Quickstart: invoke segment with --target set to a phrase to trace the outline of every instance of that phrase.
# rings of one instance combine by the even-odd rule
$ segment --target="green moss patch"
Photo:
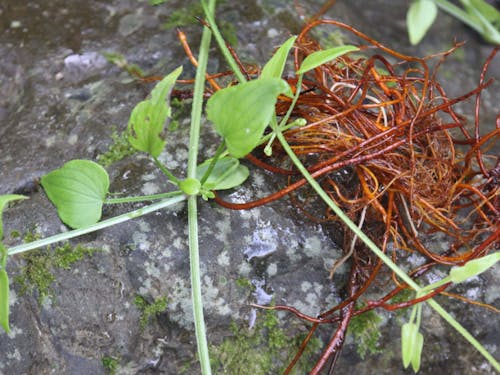
[[[161,313],[165,312],[167,308],[167,297],[160,297],[156,299],[151,303],[147,301],[144,297],[140,295],[136,295],[134,301],[134,305],[140,310],[141,314],[140,318],[139,323],[141,329],[143,331],[152,318]]]
[[[115,375],[116,374],[119,367],[119,361],[117,358],[109,356],[103,356],[101,360],[102,363],[104,368],[107,372],[107,374],[111,375]]]
[[[54,298],[54,291],[51,284],[57,279],[53,273],[54,269],[70,269],[72,265],[85,257],[90,257],[100,249],[91,248],[80,245],[73,246],[68,243],[53,248],[49,247],[44,250],[39,250],[28,253],[21,256],[25,261],[25,265],[20,268],[20,273],[14,277],[14,281],[20,286],[20,294],[23,295],[27,293],[37,293],[39,302],[41,305],[46,298]],[[30,234],[25,236],[25,240],[31,241],[37,237]]]
[[[128,132],[125,131],[119,134],[115,129],[111,136],[113,142],[112,142],[107,151],[97,156],[97,162],[104,167],[106,167],[112,164],[129,156],[133,155],[138,152],[132,147],[128,141]]]
[[[227,337],[218,345],[211,345],[210,349],[212,370],[218,374],[273,374],[282,373],[297,351],[306,334],[301,334],[290,338],[280,322],[276,311],[266,310],[257,320],[256,325],[251,329],[245,326],[240,326],[233,321],[230,325],[232,336]],[[300,360],[294,368],[291,374],[304,374],[311,368],[314,361],[314,353],[322,346],[319,339],[313,337]]]
[[[353,317],[349,324],[348,333],[349,334],[353,335],[357,348],[358,355],[363,359],[365,358],[366,354],[375,354],[383,351],[378,347],[378,343],[381,336],[380,329],[380,324],[383,319],[372,310],[363,314]]]

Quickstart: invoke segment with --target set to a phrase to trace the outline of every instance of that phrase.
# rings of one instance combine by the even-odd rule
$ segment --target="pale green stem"
[[[307,123],[305,119],[301,118],[299,118],[287,124],[282,126],[280,125],[282,132],[286,132],[285,131],[294,127],[301,127],[305,125]],[[273,131],[270,133],[265,135],[260,139],[259,144],[260,145],[261,145],[267,142],[269,143],[271,139],[275,139],[276,135]]]
[[[201,185],[202,185],[206,182],[218,161],[221,157],[225,150],[226,146],[225,141],[223,140],[217,149],[212,159],[208,168],[200,181]]]
[[[192,296],[192,300],[197,346],[201,369],[203,375],[211,375],[210,363],[203,310],[203,304],[201,288],[200,267],[198,235],[197,208],[197,196],[188,196],[188,218],[189,240],[190,268]],[[198,59],[198,65],[196,73],[191,116],[191,121],[189,145],[187,178],[196,178],[197,157],[199,144],[203,96],[205,84],[205,76],[208,59],[208,55],[210,44],[211,32],[208,28],[204,28],[200,48]],[[208,6],[202,1],[205,11],[207,17],[213,17],[215,6],[215,0],[210,0]]]
[[[290,124],[287,125],[287,123],[295,106],[298,99],[299,95],[295,94],[293,98],[292,102],[287,112],[284,117],[280,120],[279,128],[283,131],[291,125],[293,126],[300,122],[301,118],[296,120]],[[275,138],[277,133],[273,132],[267,136],[269,137],[268,143],[264,149],[264,153],[269,157],[272,153],[272,144]],[[300,87],[302,84],[303,75],[300,75],[296,87]],[[276,115],[274,116],[272,120],[275,127],[277,123]]]
[[[13,247],[8,250],[8,255],[13,255],[49,245],[89,233],[124,222],[173,205],[186,199],[186,195],[178,195],[178,196],[158,202],[142,208],[111,218],[102,221],[87,227],[66,232],[43,239],[28,243]]]
[[[282,131],[284,130],[284,129],[287,125],[288,121],[297,102],[300,94],[302,84],[303,76],[304,75],[300,74],[298,80],[296,84],[296,93],[293,98],[290,106],[285,115],[281,120],[279,126]],[[298,119],[293,122],[300,120]]]
[[[426,300],[430,306],[445,320],[457,331],[477,350],[492,364],[496,371],[500,373],[500,365],[498,361],[469,333],[465,327],[464,327],[457,321],[442,307],[433,299]]]
[[[180,180],[175,176],[166,168],[164,164],[159,161],[156,157],[153,157],[154,162],[157,167],[168,177],[169,181],[175,184],[175,185],[179,185]]]
[[[421,291],[420,295],[416,297],[420,297],[422,296],[426,294],[424,293],[430,292],[448,283],[452,282],[450,276],[448,276],[434,283],[428,285],[422,288]]]
[[[141,196],[128,197],[114,198],[109,198],[104,201],[105,204],[116,204],[131,203],[148,201],[152,201],[160,199],[164,199],[184,194],[179,190],[177,191],[169,192],[157,194]]]
[[[225,43],[224,39],[221,34],[215,21],[213,13],[209,12],[206,2],[204,0],[200,0],[204,10],[206,19],[209,24],[212,31],[226,62],[228,63],[239,81],[242,83],[247,82],[243,74],[240,70],[238,65],[236,61],[231,54]]]

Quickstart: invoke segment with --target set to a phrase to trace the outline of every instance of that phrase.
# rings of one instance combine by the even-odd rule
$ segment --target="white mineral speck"
[[[222,219],[217,221],[217,225],[216,226],[218,229],[215,233],[216,238],[220,241],[223,242],[227,242],[227,235],[230,231],[231,227],[230,222],[230,220],[228,216]]]
[[[78,139],[78,135],[74,134],[69,136],[67,142],[68,140],[68,144],[73,145],[75,145],[77,143]]]
[[[156,184],[152,182],[145,182],[141,190],[141,192],[145,195],[149,195],[158,193],[160,190],[159,186]]]
[[[305,281],[301,284],[301,289],[303,292],[307,292],[312,286],[311,282]]]
[[[472,300],[480,300],[482,299],[482,295],[481,290],[479,287],[474,287],[476,288],[469,288],[466,292],[466,297]]]
[[[271,303],[272,299],[272,294],[268,294],[265,290],[258,285],[255,285],[256,289],[255,288],[255,292],[252,293],[256,299],[257,304],[262,305],[267,305]]]
[[[11,289],[9,293],[9,306],[11,307],[15,305],[18,301],[17,295],[15,291]]]
[[[317,282],[314,282],[314,289],[317,295],[321,295],[322,293],[322,291],[324,287],[323,285]]]
[[[245,262],[242,262],[238,268],[238,273],[243,277],[247,277],[253,269],[252,268],[249,263]]]
[[[147,274],[155,278],[159,278],[161,277],[161,273],[159,269],[153,264],[147,261],[146,261],[143,266]]]
[[[269,38],[273,38],[279,35],[279,33],[276,29],[272,28],[270,28],[269,30],[268,28],[267,35]]]
[[[270,263],[267,268],[267,272],[268,276],[275,276],[277,273],[277,264],[275,263]]]
[[[150,246],[150,243],[147,238],[148,238],[146,234],[142,232],[138,231],[135,231],[132,236],[132,239],[137,248],[144,251],[144,250],[148,250]]]
[[[289,258],[291,262],[296,262],[300,260],[301,256],[298,251],[297,246],[288,246],[286,249],[286,254],[288,258]]]
[[[153,173],[147,173],[149,174],[145,174],[141,176],[141,180],[144,181],[148,181],[155,180],[157,178],[155,174]]]
[[[217,261],[220,266],[229,266],[230,264],[230,258],[228,252],[229,251],[224,251],[217,257]]]
[[[313,236],[306,239],[304,246],[305,253],[309,256],[314,257],[318,257],[320,254],[322,248],[322,244],[320,239],[316,236]]]
[[[150,232],[151,230],[149,223],[143,220],[140,220],[138,223],[140,230],[144,232]]]
[[[9,338],[12,339],[16,337],[18,335],[23,333],[23,331],[22,329],[11,325],[10,327],[10,331],[8,335]]]
[[[161,256],[165,258],[170,258],[172,255],[172,250],[171,252],[170,248],[166,247],[165,249],[161,251]],[[169,267],[165,267],[168,265],[164,265],[164,269],[167,270],[171,268]]]
[[[21,359],[21,356],[20,351],[16,348],[13,353],[7,353],[6,356],[7,359],[14,359],[18,361],[22,360]]]
[[[56,137],[57,136],[53,135],[45,138],[45,144],[47,148],[48,148],[54,145],[56,140]]]
[[[139,289],[139,294],[142,295],[148,295],[146,294],[150,293],[151,287],[151,279],[149,278],[144,281],[143,286],[142,285]]]

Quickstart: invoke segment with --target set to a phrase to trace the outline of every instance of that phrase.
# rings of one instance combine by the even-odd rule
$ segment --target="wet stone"
[[[157,8],[147,2],[131,0],[23,2],[4,0],[0,6],[0,194],[23,193],[31,198],[8,209],[4,216],[5,242],[10,248],[21,241],[10,234],[34,232],[44,237],[66,230],[36,180],[75,157],[94,160],[111,145],[113,131],[124,131],[133,106],[146,97],[152,86],[136,82],[104,59],[102,52],[118,52],[151,74],[166,74],[182,64],[187,78],[195,75],[173,31],[161,27],[171,13],[193,3],[173,0]],[[199,373],[190,297],[189,258],[187,247],[187,209],[183,204],[74,240],[70,243],[103,250],[72,265],[69,270],[54,268],[53,297],[39,303],[37,292],[21,295],[20,284],[11,284],[11,333],[0,340],[0,374],[106,374],[101,359],[110,357],[118,359],[120,374],[158,374]],[[264,207],[247,211],[231,211],[199,201],[201,276],[209,341],[216,343],[231,335],[230,322],[251,326],[263,316],[248,303],[289,305],[314,316],[341,301],[348,267],[341,267],[332,281],[328,271],[343,253],[335,243],[337,227],[308,220],[286,199]],[[450,97],[475,87],[487,48],[469,29],[442,13],[428,38],[417,48],[408,47],[404,21],[407,4],[403,2],[358,0],[338,3],[327,16],[347,22],[401,52],[423,55],[449,49],[454,38],[469,40],[461,58],[453,56],[440,74]],[[219,20],[232,23],[238,41],[237,50],[244,62],[265,63],[275,47],[299,30],[303,17],[320,9],[323,0],[300,1],[305,7],[297,9],[291,0],[256,0],[245,2],[226,2],[221,6]],[[432,311],[425,309],[423,374],[494,374],[484,359]],[[353,338],[348,339],[338,363],[338,374],[403,374],[400,355],[400,316],[382,312],[380,354],[359,358]],[[136,155],[108,166],[113,192],[134,195],[158,193],[166,188],[166,182],[144,156]],[[498,358],[498,315],[454,300],[446,300],[442,303]],[[186,168],[189,122],[182,118],[160,158],[179,176]],[[224,196],[233,201],[247,201],[272,192],[285,182],[264,172],[254,171],[251,179],[239,189]],[[494,270],[461,286],[470,296],[498,306],[498,272]],[[166,296],[168,304],[166,311],[153,318],[143,330],[138,323],[142,313],[133,302],[138,294],[151,303]],[[500,95],[497,82],[484,97],[482,121],[493,127]],[[219,143],[216,135],[205,126],[201,140],[202,156],[210,155]],[[12,281],[29,261],[23,256],[9,257],[8,267]],[[194,51],[198,48],[201,27],[195,23],[183,26]],[[106,207],[104,214],[107,218],[137,208],[139,204]],[[211,72],[227,69],[216,53],[208,66]],[[322,340],[328,340],[334,328],[323,325],[319,330]],[[297,321],[292,315],[279,313],[285,327]],[[463,105],[463,113],[469,113],[471,105]]]

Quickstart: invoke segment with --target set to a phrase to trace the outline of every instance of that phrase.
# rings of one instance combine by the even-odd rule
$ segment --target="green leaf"
[[[463,282],[463,281],[479,274],[485,271],[496,264],[500,259],[500,251],[480,258],[469,261],[464,266],[451,268],[449,276],[451,282],[458,283]]]
[[[500,43],[500,13],[492,5],[480,0],[461,0],[462,3],[467,13],[476,27],[475,28],[487,42],[494,44]]]
[[[41,183],[48,197],[57,208],[59,216],[63,222],[72,228],[81,228],[96,223],[101,217],[102,206],[109,188],[109,178],[107,172],[97,163],[87,160],[74,160],[65,164],[59,169],[53,171],[41,178]]]
[[[2,213],[4,208],[7,204],[8,203],[15,200],[27,199],[27,197],[20,195],[13,194],[10,194],[6,195],[0,195],[0,241],[3,237],[3,228]]]
[[[417,324],[410,322],[403,324],[401,334],[402,354],[403,364],[405,369],[411,364],[415,372],[417,372],[420,366],[422,349],[424,340],[423,335],[419,332],[419,328]]]
[[[215,166],[203,186],[209,190],[224,190],[233,188],[242,184],[249,176],[249,171],[247,167],[243,165],[241,165],[238,159],[230,157],[226,157],[218,160]],[[196,175],[200,180],[208,169],[212,159],[210,159],[197,166]]]
[[[225,139],[229,153],[236,158],[241,158],[253,150],[260,142],[266,127],[274,114],[276,101],[279,94],[288,92],[290,88],[284,80],[277,78],[261,78],[222,89],[214,94],[208,101],[206,111],[208,119],[214,123],[216,131]]]
[[[475,16],[475,12],[472,11],[472,7],[477,11],[488,21],[494,24],[498,24],[500,21],[500,13],[495,7],[483,0],[461,0],[462,3],[466,9],[466,10],[471,16]]]
[[[129,121],[128,128],[130,132],[129,141],[132,146],[138,150],[148,153],[154,157],[158,157],[161,153],[166,143],[160,136],[163,131],[166,120],[171,116],[171,110],[170,106],[167,102],[168,97],[174,85],[176,80],[182,72],[182,65],[160,81],[151,92],[151,98],[137,104],[132,113]]]
[[[437,15],[437,6],[432,0],[417,0],[411,4],[406,17],[407,26],[410,42],[414,45],[418,44],[423,38],[435,20]]]
[[[7,333],[10,331],[9,326],[9,281],[7,273],[5,269],[0,269],[0,324]]]
[[[421,356],[423,348],[424,339],[423,335],[419,332],[417,332],[414,343],[414,347],[411,361],[412,367],[416,374],[419,370],[421,362]]]
[[[413,323],[408,322],[408,323],[403,324],[401,334],[402,353],[402,357],[404,368],[406,368],[410,365],[413,355],[413,345],[415,336],[418,331],[418,327]]]
[[[272,57],[266,64],[262,70],[260,77],[263,78],[281,78],[283,73],[288,55],[296,39],[296,36],[292,36],[292,37],[282,44]],[[287,96],[293,96],[291,89]]]
[[[307,56],[303,61],[297,74],[302,74],[330,61],[335,59],[345,54],[350,52],[359,50],[359,48],[351,45],[341,46],[335,47],[325,50],[315,52]]]

